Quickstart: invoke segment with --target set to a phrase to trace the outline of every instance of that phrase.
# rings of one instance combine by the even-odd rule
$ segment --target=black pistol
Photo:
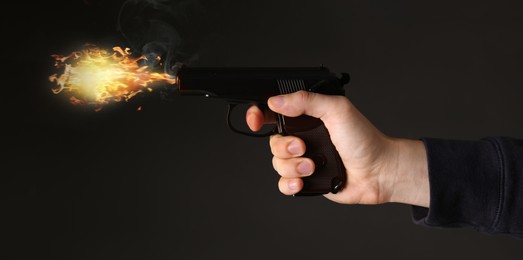
[[[315,171],[313,175],[303,178],[304,185],[302,190],[297,195],[316,195],[339,192],[344,186],[346,182],[346,174],[344,166],[339,155],[331,141],[328,131],[320,119],[304,115],[297,117],[288,117],[278,114],[275,128],[269,133],[259,134],[242,131],[234,127],[230,119],[232,109],[239,104],[255,104],[261,107],[267,107],[268,97],[296,92],[302,90],[330,95],[345,95],[343,87],[351,79],[347,73],[342,73],[339,78],[325,67],[305,68],[277,67],[273,68],[267,67],[260,68],[248,67],[193,67],[183,66],[178,69],[176,74],[178,91],[182,95],[194,95],[222,99],[229,102],[229,112],[227,116],[228,125],[233,131],[251,136],[267,136],[273,134],[292,135],[301,138],[305,143],[307,148],[304,156],[312,159],[315,163]]]

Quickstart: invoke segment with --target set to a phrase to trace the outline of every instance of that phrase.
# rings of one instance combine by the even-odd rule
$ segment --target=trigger
[[[255,133],[251,132],[243,131],[235,127],[233,123],[232,122],[232,113],[233,109],[238,105],[236,104],[229,104],[228,107],[226,122],[227,126],[234,132],[240,134],[252,137],[267,137],[277,133],[277,132],[276,128],[272,129],[272,130],[265,133]]]

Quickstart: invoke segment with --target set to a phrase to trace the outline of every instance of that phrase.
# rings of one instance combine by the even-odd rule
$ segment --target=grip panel
[[[327,129],[321,120],[313,117],[303,115],[295,118],[287,117],[282,116],[279,123],[283,125],[284,134],[296,136],[302,139],[306,145],[306,152],[303,157],[311,158],[314,162],[316,167],[314,173],[310,176],[302,178],[304,184],[303,189],[295,196],[304,196],[319,195],[329,193],[336,193],[344,187],[346,180],[346,171],[341,159],[331,140]]]

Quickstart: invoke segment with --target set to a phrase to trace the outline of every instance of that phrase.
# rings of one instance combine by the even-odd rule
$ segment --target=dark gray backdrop
[[[432,229],[413,225],[408,205],[391,204],[378,206],[338,205],[321,197],[307,198],[286,197],[277,191],[277,175],[272,169],[268,140],[235,135],[224,126],[225,103],[218,100],[178,97],[166,101],[154,96],[108,108],[97,113],[72,107],[62,97],[51,94],[47,76],[53,72],[50,54],[68,52],[87,42],[108,46],[126,43],[116,28],[117,13],[124,1],[76,0],[64,3],[49,1],[35,4],[12,2],[2,8],[2,72],[1,113],[4,151],[0,184],[2,251],[3,259],[213,259],[401,259],[499,259],[521,259],[523,249],[521,241],[502,235],[491,236],[468,229]],[[523,138],[523,81],[521,77],[523,66],[522,6],[518,2],[438,1],[229,1],[199,2],[201,7],[184,27],[188,51],[198,55],[192,66],[316,66],[323,64],[335,72],[350,72],[353,80],[347,88],[347,95],[368,118],[388,135],[408,138],[433,137],[463,139],[476,139],[493,134]],[[138,105],[144,105],[141,112],[134,111]]]

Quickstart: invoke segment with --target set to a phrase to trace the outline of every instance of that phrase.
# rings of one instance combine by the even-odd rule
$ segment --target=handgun
[[[316,195],[339,192],[346,184],[346,171],[341,159],[330,138],[328,130],[320,119],[305,115],[294,117],[289,117],[278,114],[274,128],[266,133],[259,134],[240,130],[231,123],[231,112],[238,104],[249,104],[256,105],[263,109],[267,109],[267,101],[269,97],[296,92],[301,90],[329,95],[345,95],[344,87],[350,80],[349,73],[342,73],[338,76],[325,67],[191,67],[183,65],[176,72],[177,89],[180,95],[192,95],[225,100],[229,103],[229,108],[226,123],[232,131],[250,136],[265,137],[273,134],[290,135],[300,137],[306,143],[306,151],[303,156],[312,159],[315,164],[315,172],[310,176],[303,178],[304,187],[296,196]]]

